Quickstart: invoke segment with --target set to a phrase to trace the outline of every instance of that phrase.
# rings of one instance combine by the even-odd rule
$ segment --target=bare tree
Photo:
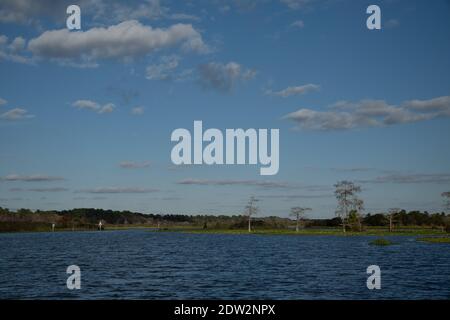
[[[361,187],[357,185],[352,182],[344,180],[338,182],[334,185],[335,189],[335,195],[338,201],[338,205],[336,211],[336,215],[341,218],[344,234],[346,231],[346,225],[349,215],[350,210],[355,210],[355,216],[359,217],[359,213],[363,208],[363,200],[359,199],[356,195],[361,191]],[[358,218],[359,224],[360,226],[360,219]]]
[[[389,232],[393,232],[393,224],[395,215],[399,213],[402,210],[399,208],[391,208],[388,213],[387,216],[389,220]]]
[[[296,232],[300,231],[299,230],[299,221],[305,217],[305,212],[308,211],[312,210],[311,208],[297,207],[293,207],[292,209],[291,207],[291,211],[290,215],[295,217],[296,219]]]
[[[446,210],[450,211],[450,192],[444,192],[440,195],[443,197],[444,197],[444,206],[445,210]]]
[[[257,199],[253,196],[251,196],[249,201],[246,207],[245,208],[245,214],[248,218],[248,232],[251,232],[251,218],[252,216],[257,214],[259,209],[259,208],[254,204],[260,200]]]

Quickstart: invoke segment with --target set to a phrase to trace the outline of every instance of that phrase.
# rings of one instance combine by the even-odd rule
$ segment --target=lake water
[[[273,299],[450,299],[450,245],[417,242],[413,237],[390,237],[398,244],[386,247],[371,246],[367,243],[375,237],[288,236],[190,234],[135,230],[131,231],[30,233],[0,234],[0,298],[39,299]],[[66,267],[75,264],[81,268],[81,290],[68,290],[66,286]],[[366,270],[369,265],[378,265],[381,269],[381,290],[369,290],[366,286],[367,275]]]

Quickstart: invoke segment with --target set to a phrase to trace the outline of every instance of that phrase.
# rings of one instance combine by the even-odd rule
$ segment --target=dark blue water
[[[390,237],[398,244],[386,247],[369,246],[372,237],[287,236],[233,235],[162,233],[139,230],[129,231],[34,233],[0,234],[0,298],[39,299],[204,299],[450,299],[450,245],[417,242],[413,237]],[[68,290],[66,286],[66,267],[75,264],[81,268],[81,290]],[[370,290],[366,288],[367,266],[376,264],[381,267],[381,290]]]

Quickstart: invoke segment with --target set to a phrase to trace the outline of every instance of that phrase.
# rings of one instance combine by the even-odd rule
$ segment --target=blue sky
[[[0,0],[0,206],[9,208],[56,209],[91,207],[149,212],[230,214],[241,213],[250,195],[260,198],[260,214],[287,216],[292,206],[310,206],[310,217],[332,217],[336,206],[332,185],[343,178],[362,185],[366,212],[378,212],[393,207],[434,211],[442,211],[441,193],[450,190],[450,58],[450,3],[446,1],[357,1],[335,0],[134,1],[81,0],[77,4],[81,7],[82,27],[81,31],[68,31],[65,25],[67,1]],[[202,120],[204,128],[280,128],[280,170],[276,176],[259,176],[259,166],[202,166],[174,167],[170,161],[171,132],[178,128],[193,129],[193,120]],[[381,7],[382,30],[368,30],[366,9],[372,3]]]

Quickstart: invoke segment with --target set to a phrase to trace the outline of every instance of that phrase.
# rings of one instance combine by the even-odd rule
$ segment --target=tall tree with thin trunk
[[[246,207],[245,208],[245,215],[247,216],[248,220],[248,232],[250,232],[252,231],[251,226],[251,217],[257,214],[258,210],[258,207],[256,206],[256,202],[260,201],[253,196],[251,196],[249,201]]]
[[[440,195],[443,197],[444,197],[444,206],[445,210],[450,211],[450,192],[444,192]]]
[[[399,208],[391,208],[388,213],[387,215],[389,222],[389,232],[393,232],[393,225],[395,217],[395,215],[399,213],[402,210]]]
[[[346,231],[346,226],[349,215],[350,210],[357,210],[359,216],[358,210],[362,210],[363,206],[363,201],[357,197],[357,194],[361,192],[361,187],[357,185],[352,182],[344,180],[338,182],[334,185],[335,189],[335,194],[338,204],[336,211],[336,215],[341,218],[343,230],[344,234]]]
[[[291,211],[290,215],[295,217],[296,219],[296,232],[299,232],[299,222],[300,220],[305,218],[305,212],[308,211],[312,210],[311,208],[297,207],[293,207],[292,209],[291,207]]]

